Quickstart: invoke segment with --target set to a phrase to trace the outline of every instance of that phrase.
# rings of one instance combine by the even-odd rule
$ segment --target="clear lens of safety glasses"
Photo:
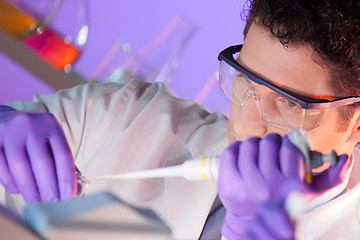
[[[238,71],[223,61],[220,61],[220,67],[219,76],[220,86],[226,97],[235,105],[241,109],[252,96],[257,103],[257,107],[262,120],[267,124],[280,129],[291,130],[289,129],[300,128],[306,130],[310,130],[320,125],[324,115],[325,109],[304,109],[296,102],[284,96],[265,86],[255,83],[244,74]]]

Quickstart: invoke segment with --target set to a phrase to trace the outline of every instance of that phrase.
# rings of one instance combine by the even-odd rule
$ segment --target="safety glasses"
[[[226,97],[234,104],[241,109],[250,97],[254,95],[260,116],[267,123],[278,128],[285,129],[301,128],[306,130],[310,130],[320,125],[326,109],[348,105],[358,102],[360,102],[360,97],[355,97],[351,96],[333,100],[314,98],[305,96],[292,92],[274,84],[257,76],[242,66],[235,60],[234,55],[240,53],[243,45],[236,45],[223,50],[218,57],[220,64],[219,78],[220,86]]]

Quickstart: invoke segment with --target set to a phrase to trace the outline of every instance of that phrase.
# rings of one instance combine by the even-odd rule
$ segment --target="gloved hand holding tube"
[[[286,182],[290,181],[301,186],[306,186],[308,191],[314,191],[321,192],[340,183],[341,181],[340,173],[347,162],[348,157],[345,155],[340,156],[336,165],[332,166],[312,179],[312,183],[308,185],[304,183],[305,173],[304,157],[300,150],[289,140],[288,136],[281,137],[276,134],[268,134],[263,139],[255,138],[251,138],[243,142],[235,142],[228,147],[221,156],[219,169],[218,188],[219,196],[227,211],[222,229],[222,233],[225,238],[229,240],[236,239],[243,239],[249,225],[254,218],[256,210],[259,206],[265,203],[276,201],[279,195],[279,188]]]
[[[48,113],[38,113],[18,111],[10,107],[4,105],[0,105],[0,182],[5,188],[8,191],[15,194],[20,193],[24,198],[26,202],[32,202],[36,201],[47,202],[69,199],[76,195],[77,191],[77,187],[74,162],[67,142],[60,126],[52,114]]]

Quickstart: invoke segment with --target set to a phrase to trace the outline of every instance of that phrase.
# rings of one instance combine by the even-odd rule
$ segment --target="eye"
[[[283,107],[290,109],[293,111],[301,110],[302,108],[298,103],[287,98],[283,97],[279,97],[280,102],[282,102]]]
[[[294,108],[299,108],[299,105],[295,102],[288,99],[287,98],[286,102],[289,107]]]
[[[253,86],[253,83],[247,76],[240,72],[238,72],[236,76],[236,79],[241,82],[241,84],[248,86]]]

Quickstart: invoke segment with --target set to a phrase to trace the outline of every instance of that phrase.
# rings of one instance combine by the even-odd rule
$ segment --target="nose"
[[[229,126],[229,132],[234,136],[236,140],[241,141],[254,136],[260,137],[264,136],[267,132],[267,126],[262,120],[260,114],[258,110],[257,101],[257,96],[255,92],[249,91],[244,98],[240,106],[231,105],[230,113]]]

